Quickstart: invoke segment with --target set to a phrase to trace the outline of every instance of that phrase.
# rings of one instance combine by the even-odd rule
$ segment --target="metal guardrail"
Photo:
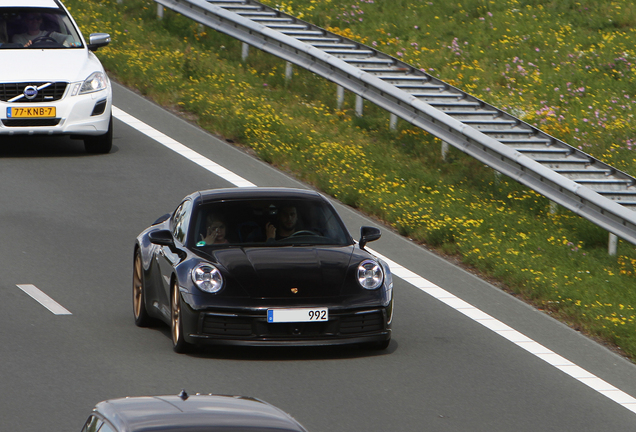
[[[553,137],[509,114],[397,59],[252,0],[154,0],[158,4],[211,28],[308,70],[337,84],[435,136],[614,234],[636,245],[636,208],[636,179]]]

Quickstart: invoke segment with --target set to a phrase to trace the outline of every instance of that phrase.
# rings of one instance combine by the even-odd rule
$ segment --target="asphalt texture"
[[[173,210],[184,196],[196,190],[232,185],[116,119],[113,151],[106,155],[86,155],[81,142],[63,138],[1,138],[0,143],[0,294],[0,431],[79,431],[94,405],[101,400],[126,396],[176,394],[180,391],[247,395],[261,398],[288,412],[311,432],[380,431],[624,431],[636,429],[635,414],[411,285],[396,277],[393,339],[387,351],[378,352],[352,347],[320,348],[209,348],[183,356],[172,352],[168,327],[141,329],[134,325],[132,311],[132,270],[134,237],[158,217]],[[384,236],[369,246],[631,395],[636,397],[636,367],[597,343],[350,208],[335,204],[356,239],[361,225],[381,226]],[[122,87],[115,84],[114,105],[259,186],[309,187]],[[18,284],[33,284],[69,311],[72,315],[54,315],[19,289]]]

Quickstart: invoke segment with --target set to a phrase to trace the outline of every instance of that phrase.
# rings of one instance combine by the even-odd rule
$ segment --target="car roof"
[[[265,187],[248,187],[244,188],[235,188],[215,189],[200,191],[196,193],[203,202],[237,199],[325,199],[317,192],[312,190],[292,188],[274,187],[267,188]]]
[[[54,8],[59,8],[59,3],[55,0],[0,0],[0,7],[24,7],[26,8],[31,7]]]
[[[107,400],[99,403],[95,408],[119,430],[128,432],[163,431],[191,428],[205,428],[224,430],[231,428],[236,430],[253,431],[260,430],[306,432],[304,428],[290,416],[281,410],[263,401],[253,398],[241,396],[213,395],[204,395],[198,394],[190,396],[180,395],[131,397]]]

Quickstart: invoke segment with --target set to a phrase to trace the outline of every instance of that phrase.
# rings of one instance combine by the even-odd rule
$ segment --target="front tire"
[[[98,154],[105,154],[110,152],[112,148],[113,134],[113,124],[112,113],[110,117],[108,131],[103,135],[84,137],[84,143],[85,149],[87,153]]]
[[[145,327],[150,326],[153,322],[152,318],[149,315],[146,308],[146,290],[143,271],[143,267],[141,258],[141,254],[139,250],[135,251],[133,274],[133,309],[135,324],[140,327]]]
[[[173,350],[177,353],[184,353],[189,352],[192,346],[186,342],[184,336],[182,314],[180,294],[178,285],[176,281],[173,281],[171,291],[171,331],[173,346]]]

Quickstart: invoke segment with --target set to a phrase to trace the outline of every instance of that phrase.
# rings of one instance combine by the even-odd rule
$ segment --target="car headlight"
[[[215,267],[209,264],[200,264],[192,270],[192,279],[195,285],[204,292],[213,293],[220,291],[223,285],[223,278],[220,271]]]
[[[357,278],[358,282],[362,288],[370,290],[377,289],[382,285],[383,281],[383,274],[382,267],[376,262],[372,260],[366,260],[361,262],[358,268],[357,274]]]
[[[102,90],[106,89],[108,84],[107,78],[105,74],[101,72],[94,72],[83,82],[78,94],[85,94]]]

